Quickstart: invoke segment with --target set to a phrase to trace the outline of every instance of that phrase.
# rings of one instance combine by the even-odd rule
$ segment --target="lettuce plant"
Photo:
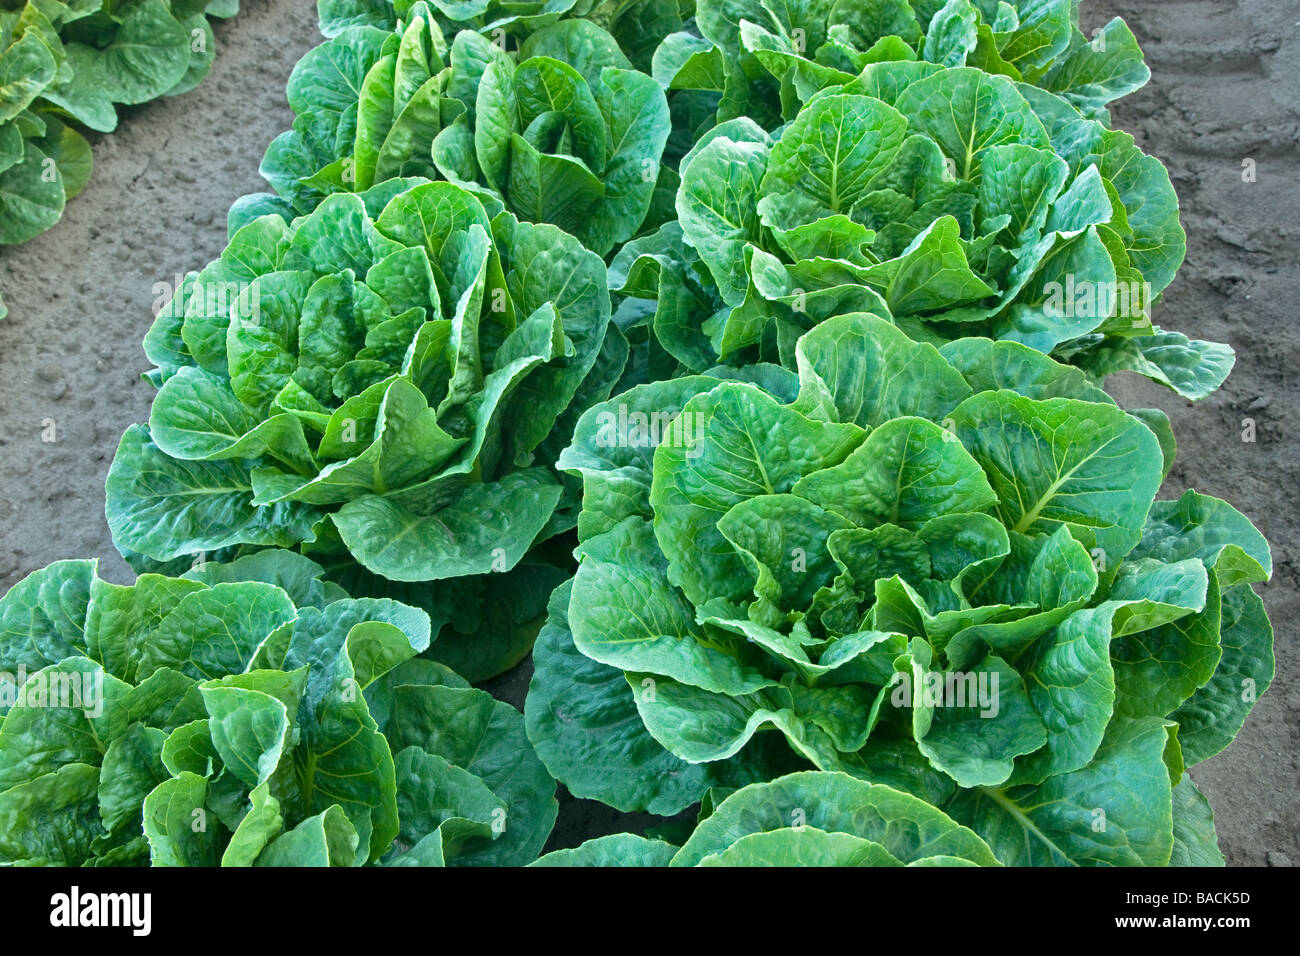
[[[1154,501],[1174,449],[1073,371],[1018,343],[971,338],[936,347],[914,342],[879,316],[832,317],[804,335],[797,345],[798,387],[772,373],[775,388],[699,375],[641,386],[587,411],[559,463],[584,478],[579,569],[568,594],[558,592],[537,649],[527,712],[530,737],[549,768],[573,792],[624,808],[676,813],[711,787],[771,776],[784,757],[905,790],[974,829],[1007,864],[1167,864],[1180,839],[1213,856],[1213,840],[1198,828],[1209,812],[1183,769],[1226,747],[1272,676],[1272,631],[1252,585],[1271,576],[1269,546],[1246,518],[1224,502],[1189,491],[1177,501]]]
[[[730,793],[711,792],[704,802],[699,823],[680,848],[662,840],[622,833],[587,841],[577,848],[550,852],[530,866],[993,866],[999,864],[984,840],[921,799],[881,784],[873,784],[843,773],[807,771],[752,785]]]
[[[665,36],[683,27],[683,17],[678,0],[524,0],[520,2],[502,2],[498,0],[426,0],[433,7],[435,19],[446,33],[469,29],[487,36],[504,49],[510,42],[519,43],[538,30],[565,19],[583,18],[609,32],[638,69],[648,72],[654,51]],[[419,0],[317,0],[321,32],[330,38],[351,26],[366,25],[392,30],[401,22],[411,20]]]
[[[0,244],[15,244],[27,241],[54,225],[61,216],[67,200],[79,192],[89,177],[92,160],[90,148],[84,137],[48,110],[39,97],[54,82],[67,59],[54,24],[32,3],[19,10],[0,10],[0,74],[6,78],[0,85]]]
[[[408,27],[389,28],[363,24],[350,26],[306,54],[295,66],[286,89],[288,103],[295,115],[294,126],[270,143],[259,170],[277,192],[245,196],[230,212],[232,230],[260,214],[279,211],[286,219],[311,212],[322,199],[336,192],[362,192],[377,180],[403,175],[437,176],[427,148],[433,137],[464,106],[446,95],[447,44],[440,29],[432,23],[427,3],[420,3]],[[367,97],[359,95],[373,69]],[[367,120],[361,120],[362,99],[367,105]]]
[[[357,0],[317,0],[320,29],[325,36],[332,37],[353,26],[362,25],[391,30],[411,18],[416,7],[427,4],[432,8],[439,24],[454,29],[470,29],[481,32],[500,31],[516,37],[526,35],[534,29],[549,25],[571,14],[578,0],[523,0],[519,2],[502,2],[498,0],[423,0]]]
[[[421,611],[390,600],[352,599],[323,579],[323,569],[293,552],[267,551],[225,565],[207,564],[179,578],[145,574],[129,587],[101,581],[94,561],[60,561],[30,575],[0,600],[0,694],[0,860],[7,864],[88,865],[519,865],[536,857],[556,818],[554,783],[528,748],[519,714],[439,665],[414,656],[430,643],[430,619]]]
[[[66,120],[104,133],[114,130],[117,122],[116,105],[131,105],[192,90],[209,71],[216,50],[207,16],[228,17],[238,12],[238,0],[130,0],[124,3],[45,0],[8,5],[0,14],[0,70],[5,78],[0,92],[0,243],[18,243],[55,224],[66,201],[83,187],[90,172],[90,152],[83,137]],[[54,177],[41,175],[45,158],[54,158]]]
[[[449,633],[435,648],[441,658],[475,681],[516,664],[532,640],[528,626],[562,573],[535,548],[573,524],[571,503],[551,466],[579,411],[608,395],[627,351],[616,330],[607,338],[609,302],[601,260],[555,226],[522,224],[507,212],[491,220],[475,196],[452,184],[393,181],[376,191],[334,196],[290,226],[277,216],[260,217],[238,231],[221,257],[191,278],[158,318],[145,343],[158,389],[148,424],[132,426],[122,438],[107,481],[107,517],[115,542],[139,570],[173,569],[198,555],[219,556],[266,547],[296,548],[317,555],[353,594],[397,595],[391,582],[411,582],[400,594],[469,635],[460,656]],[[511,607],[511,621],[487,620],[482,604]]]
[[[790,367],[798,334],[827,316],[848,310],[889,315],[917,339],[939,342],[973,335],[1020,342],[1098,373],[1131,368],[1193,399],[1220,386],[1232,364],[1232,349],[1151,326],[1150,304],[1173,278],[1186,252],[1176,196],[1160,161],[1141,153],[1130,136],[1083,118],[1061,98],[972,68],[947,69],[927,63],[891,62],[870,65],[852,82],[820,91],[774,139],[747,118],[726,123],[709,132],[682,161],[676,222],[625,247],[610,274],[620,294],[654,304],[650,323],[659,346],[689,370],[700,371],[719,361],[779,360]]]
[[[42,92],[42,98],[91,129],[107,133],[117,127],[116,105],[137,105],[165,95],[178,95],[195,88],[209,72],[215,55],[215,43],[207,17],[229,18],[238,13],[239,0],[127,0],[121,3],[99,0],[40,0],[39,5],[59,31],[65,58],[56,80]]]
[[[771,5],[759,0],[697,0],[692,27],[668,36],[654,54],[653,74],[666,90],[677,91],[679,114],[705,124],[746,116],[771,129],[792,118],[800,97],[809,90],[848,82],[868,64],[884,61],[921,61],[948,67],[969,66],[1031,84],[1064,97],[1086,114],[1105,120],[1108,103],[1142,87],[1151,76],[1137,42],[1123,20],[1117,17],[1089,38],[1080,30],[1078,0],[806,0],[794,4]]]
[[[243,205],[256,211],[281,209],[293,214],[309,212],[326,194],[362,191],[394,177],[415,176],[453,181],[477,193],[490,209],[505,208],[523,221],[557,224],[602,256],[638,233],[651,208],[671,120],[664,94],[649,76],[633,69],[614,37],[587,20],[566,20],[533,32],[511,53],[477,32],[463,29],[447,41],[434,8],[423,2],[411,5],[407,19],[393,33],[365,25],[351,26],[306,56],[295,69],[288,88],[289,103],[297,115],[293,128],[273,141],[261,169],[281,197],[281,204],[265,196],[247,198]]]
[[[30,0],[6,3],[0,11],[0,246],[25,242],[56,225],[68,201],[84,188],[92,172],[92,152],[79,126],[107,133],[117,127],[117,104],[135,104],[192,90],[208,72],[216,50],[207,16],[228,17],[238,12],[238,0],[130,0],[123,2],[88,0]],[[0,299],[0,319],[6,309]]]
[[[672,125],[665,96],[649,76],[634,70],[612,37],[588,21],[571,20],[534,33],[521,46],[517,61],[488,44],[471,43],[482,52],[457,63],[454,48],[450,83],[477,89],[475,103],[432,143],[434,162],[451,181],[484,184],[522,219],[559,224],[602,257],[637,233],[649,212],[660,175],[660,159]],[[478,34],[462,33],[456,39],[473,38]]]

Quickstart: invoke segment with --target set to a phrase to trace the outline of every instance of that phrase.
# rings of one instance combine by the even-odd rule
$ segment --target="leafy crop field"
[[[0,858],[41,863],[506,865],[547,864],[1287,865],[1296,858],[1296,455],[1285,420],[1296,395],[1296,154],[1300,11],[1266,3],[1086,3],[1075,31],[1065,3],[807,3],[792,23],[745,3],[698,3],[693,20],[670,2],[578,4],[576,16],[508,22],[494,3],[447,6],[383,0],[272,1],[183,12],[218,54],[164,69],[132,98],[87,99],[46,63],[41,96],[86,132],[21,126],[28,173],[61,148],[78,157],[24,214],[0,248],[1,445],[0,671],[49,672],[100,695],[93,746],[62,736],[67,707],[5,699],[0,727]]]

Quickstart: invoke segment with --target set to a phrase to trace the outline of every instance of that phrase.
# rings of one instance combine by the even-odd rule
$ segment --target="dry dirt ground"
[[[1233,866],[1300,863],[1298,783],[1300,543],[1300,458],[1294,420],[1300,400],[1300,112],[1300,2],[1289,0],[1097,0],[1084,4],[1084,27],[1090,31],[1117,13],[1126,17],[1145,49],[1154,80],[1115,109],[1114,122],[1170,166],[1190,240],[1187,265],[1158,308],[1155,320],[1203,338],[1231,342],[1238,366],[1220,393],[1194,406],[1142,381],[1112,382],[1129,406],[1159,405],[1172,416],[1181,455],[1163,493],[1172,498],[1189,486],[1230,500],[1257,522],[1274,546],[1276,575],[1262,591],[1277,631],[1278,676],[1230,750],[1193,771],[1216,811],[1221,845]],[[255,170],[266,145],[291,119],[282,91],[292,66],[318,39],[311,0],[247,0],[238,19],[215,25],[220,48],[213,74],[193,93],[126,111],[117,133],[95,140],[95,177],[55,229],[23,247],[0,250],[0,280],[11,314],[0,326],[0,592],[37,567],[62,557],[101,556],[101,571],[112,580],[129,581],[129,571],[114,551],[103,518],[103,481],[118,438],[128,424],[146,419],[152,390],[138,378],[147,366],[139,345],[156,302],[180,273],[206,265],[224,246],[226,209],[240,194],[264,188]],[[552,846],[638,823],[582,801],[567,801]],[[526,665],[490,688],[518,704],[527,681]],[[1255,441],[1242,441],[1245,420],[1254,420]]]

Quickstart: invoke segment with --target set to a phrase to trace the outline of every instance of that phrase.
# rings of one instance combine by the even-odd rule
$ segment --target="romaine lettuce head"
[[[520,716],[439,664],[417,657],[431,641],[430,620],[422,611],[390,600],[348,598],[312,561],[289,551],[265,551],[225,565],[209,563],[178,578],[145,573],[130,587],[100,580],[94,560],[59,561],[23,579],[0,602],[0,861],[30,865],[298,866],[351,865],[519,865],[536,858],[557,816],[553,782],[526,743]]]
[[[38,92],[44,106],[56,108],[77,122],[102,133],[114,130],[117,122],[116,106],[144,103],[165,95],[177,95],[193,89],[208,74],[217,50],[207,16],[228,17],[237,12],[237,3],[210,3],[205,0],[134,0],[124,3],[99,0],[43,0],[21,4],[22,10],[0,12],[0,51],[7,47],[15,16],[20,25],[14,35],[22,35],[24,27],[37,27],[54,58],[56,70],[51,78],[43,55],[29,60],[34,50],[26,43],[16,64],[26,67],[19,88],[44,80]]]
[[[220,259],[189,279],[145,339],[157,393],[148,424],[132,426],[123,437],[107,480],[107,515],[115,542],[140,571],[174,567],[196,556],[280,546],[317,554],[353,593],[395,594],[389,582],[411,582],[401,595],[468,633],[476,631],[483,588],[501,587],[536,598],[533,610],[512,606],[510,628],[490,627],[500,640],[489,661],[443,657],[477,680],[515,664],[528,649],[527,622],[539,614],[559,572],[536,565],[537,547],[572,524],[552,462],[573,429],[569,419],[608,393],[627,353],[617,330],[608,333],[609,304],[602,261],[555,226],[522,224],[507,212],[490,219],[476,197],[451,184],[395,181],[375,192],[331,196],[310,215],[287,225],[279,216],[261,217],[239,231]]]
[[[39,109],[39,96],[56,78],[66,58],[55,27],[35,5],[28,4],[20,10],[0,10],[0,75],[7,77],[0,89],[0,246],[24,242],[52,227],[60,218],[67,200],[68,184],[57,162],[50,177],[50,153],[63,145],[65,125]],[[68,129],[66,142],[83,149],[81,155],[89,156],[89,148],[82,137]]]
[[[522,42],[535,32],[566,19],[582,17],[609,32],[638,69],[648,72],[654,51],[667,35],[682,28],[688,4],[678,0],[504,0],[426,0],[432,19],[448,36],[464,28],[480,33],[504,49]],[[392,30],[420,15],[421,0],[318,0],[321,33],[332,38],[351,26],[364,25]]]
[[[974,335],[1018,342],[1063,357],[1097,375],[1129,368],[1195,399],[1216,389],[1232,366],[1232,349],[1153,327],[1149,308],[1174,275],[1186,252],[1176,196],[1163,165],[1138,150],[1130,136],[1081,117],[1071,105],[1049,93],[971,68],[946,69],[929,63],[891,62],[869,65],[857,79],[818,92],[775,137],[747,118],[717,126],[682,160],[677,222],[626,245],[610,268],[615,290],[622,295],[655,303],[651,324],[659,345],[689,370],[701,371],[717,361],[777,360],[792,368],[798,334],[829,316],[853,310],[892,316],[915,337],[937,343]]]
[[[712,790],[703,800],[698,824],[680,847],[659,839],[623,833],[590,840],[575,848],[551,852],[529,865],[550,867],[633,866],[996,866],[998,861],[984,840],[923,800],[902,791],[837,772],[804,771],[734,791]]]
[[[499,30],[502,37],[526,35],[532,30],[553,23],[569,14],[575,6],[575,0],[521,0],[517,2],[502,2],[498,0],[316,0],[321,33],[332,38],[352,26],[363,25],[391,30],[421,14],[420,8],[428,7],[430,18],[445,30],[470,29],[487,33]]]
[[[1271,627],[1252,585],[1272,573],[1268,544],[1244,516],[1217,499],[1189,492],[1177,501],[1154,501],[1173,450],[1148,425],[1078,382],[1079,374],[1018,343],[971,338],[936,347],[915,342],[880,317],[860,313],[828,319],[798,340],[798,396],[789,402],[789,381],[759,368],[748,382],[701,375],[637,387],[584,414],[560,464],[584,478],[580,565],[570,591],[559,591],[538,646],[527,711],[530,735],[549,768],[575,795],[596,797],[624,809],[681,810],[708,788],[771,778],[782,757],[856,776],[912,793],[980,833],[1004,864],[1168,864],[1183,828],[1174,814],[1185,768],[1226,746],[1272,675]],[[1105,829],[1094,829],[1093,807],[1105,811]]]
[[[463,30],[446,40],[432,7],[418,2],[397,32],[353,25],[302,59],[289,82],[289,101],[297,116],[293,129],[272,142],[261,169],[281,199],[246,197],[235,216],[284,207],[304,214],[329,193],[362,191],[394,177],[415,176],[453,181],[476,193],[490,209],[505,208],[523,221],[558,224],[602,257],[637,233],[649,214],[661,172],[660,161],[671,123],[665,95],[648,75],[635,71],[614,37],[589,20],[566,20],[533,32],[511,53],[474,30]]]
[[[1118,16],[1088,37],[1080,29],[1077,0],[811,0],[775,5],[760,0],[697,0],[693,27],[668,35],[655,53],[652,73],[666,90],[675,91],[680,112],[711,111],[719,122],[745,115],[771,129],[792,118],[801,100],[818,89],[850,81],[869,64],[894,61],[924,62],[949,67],[969,66],[1031,84],[1064,97],[1085,114],[1105,120],[1109,103],[1142,87],[1151,77],[1136,39]]]
[[[207,74],[215,54],[215,43],[206,16],[233,16],[238,3],[211,4],[197,0],[135,0],[129,3],[106,3],[96,0],[22,2],[13,0],[0,9],[0,172],[0,246],[26,242],[57,224],[67,203],[83,189],[91,174],[94,157],[80,127],[110,132],[117,126],[116,104],[134,104],[191,90]],[[0,320],[6,310],[0,300]]]

